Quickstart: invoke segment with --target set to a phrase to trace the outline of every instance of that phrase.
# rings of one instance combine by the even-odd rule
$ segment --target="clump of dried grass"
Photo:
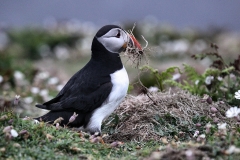
[[[137,68],[138,68],[140,64],[141,64],[143,59],[145,60],[146,64],[148,64],[147,52],[151,50],[148,47],[148,42],[144,37],[143,35],[142,37],[143,39],[146,43],[145,47],[138,48],[137,46],[134,46],[134,44],[130,43],[127,44],[127,47],[124,53],[123,52],[123,56],[127,57],[129,61],[130,60],[132,64],[132,65],[136,67]],[[128,31],[129,35],[133,38],[136,39],[133,33],[134,27],[135,29],[136,24],[135,23],[132,29]]]
[[[105,141],[110,142],[115,140],[124,141],[150,141],[148,140],[160,141],[161,137],[165,136],[169,138],[173,137],[173,135],[182,136],[179,134],[185,134],[186,137],[192,137],[192,133],[190,131],[194,132],[194,127],[196,130],[196,125],[192,118],[197,117],[195,116],[204,117],[209,120],[213,119],[210,109],[213,104],[218,110],[215,116],[218,120],[220,122],[224,120],[225,122],[225,111],[230,107],[226,104],[218,102],[209,104],[205,101],[204,103],[200,97],[192,95],[190,93],[181,90],[181,91],[174,92],[168,91],[170,92],[161,93],[161,92],[149,94],[151,97],[151,99],[146,95],[143,94],[135,97],[135,96],[128,95],[123,103],[119,107],[114,113],[118,116],[116,124],[116,117],[112,116],[108,118],[105,122],[104,126],[104,130],[112,128],[113,133],[106,137],[105,136]]]

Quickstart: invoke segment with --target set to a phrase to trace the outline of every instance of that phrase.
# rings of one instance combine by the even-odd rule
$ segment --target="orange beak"
[[[128,44],[129,43],[125,42],[122,47],[125,49],[126,49]]]
[[[136,48],[139,48],[137,49],[142,50],[142,48],[140,44],[136,39],[134,36],[129,34],[130,40],[130,42],[132,45],[133,46]]]

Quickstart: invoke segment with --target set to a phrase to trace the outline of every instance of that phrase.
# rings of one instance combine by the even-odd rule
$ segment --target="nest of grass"
[[[146,44],[145,47],[141,47],[141,46],[136,39],[133,33],[134,27],[135,29],[136,24],[134,24],[133,28],[130,30],[128,32],[134,44],[130,43],[127,44],[127,47],[124,53],[123,52],[123,56],[127,57],[131,62],[134,67],[138,68],[142,62],[142,60],[145,60],[145,63],[148,64],[148,60],[147,55],[148,51],[150,51],[150,49],[148,47],[148,41],[142,35],[142,37]]]
[[[181,91],[173,92],[169,91],[164,93],[159,92],[150,94],[148,95],[144,94],[135,97],[135,96],[128,95],[123,102],[108,119],[104,122],[103,127],[103,132],[111,133],[103,139],[107,142],[110,142],[118,140],[121,141],[138,141],[138,142],[155,140],[153,141],[160,141],[162,137],[166,137],[169,139],[175,138],[177,137],[183,140],[191,139],[193,135],[196,130],[204,130],[205,125],[209,122],[216,123],[222,122],[226,122],[225,113],[229,107],[226,103],[217,102],[210,104],[201,98],[197,96],[192,95],[185,91],[179,90]],[[218,112],[213,116],[210,109],[213,105],[216,109],[217,107]],[[197,126],[196,123],[201,124],[201,126]],[[152,98],[150,100],[149,96]]]

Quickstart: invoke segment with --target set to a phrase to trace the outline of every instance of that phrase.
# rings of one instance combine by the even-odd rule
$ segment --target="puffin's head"
[[[98,41],[105,49],[112,53],[119,53],[123,51],[127,48],[128,43],[129,43],[133,46],[134,45],[137,47],[141,47],[137,41],[137,40],[124,30],[120,27],[116,25],[105,25],[107,26],[103,26],[96,34],[94,39]],[[97,45],[92,45],[92,50],[95,50],[99,48],[101,46]],[[94,41],[93,42],[94,44]]]

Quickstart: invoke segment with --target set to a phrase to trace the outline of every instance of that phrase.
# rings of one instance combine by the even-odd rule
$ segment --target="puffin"
[[[101,134],[101,129],[102,121],[108,117],[120,104],[126,96],[129,84],[129,79],[125,68],[123,65],[119,54],[123,51],[125,51],[128,45],[139,47],[139,44],[134,37],[130,35],[127,31],[116,25],[106,25],[99,29],[93,39],[91,47],[91,57],[88,63],[80,70],[73,75],[62,89],[57,95],[56,97],[42,104],[37,104],[36,107],[50,111],[46,114],[35,119],[41,121],[53,124],[56,119],[61,118],[60,125],[65,126],[79,128],[84,131],[93,134],[97,133]],[[73,114],[78,115],[73,122],[69,123],[69,120]]]

